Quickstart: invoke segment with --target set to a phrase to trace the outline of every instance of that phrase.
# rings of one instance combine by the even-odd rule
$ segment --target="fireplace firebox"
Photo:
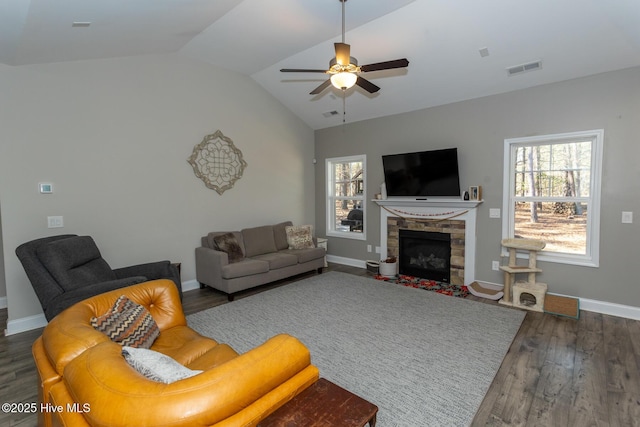
[[[400,229],[398,234],[399,240],[399,273],[442,282],[449,283],[451,278],[450,273],[451,261],[451,235],[444,233]]]

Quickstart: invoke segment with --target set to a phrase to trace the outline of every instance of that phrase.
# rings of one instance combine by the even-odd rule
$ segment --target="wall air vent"
[[[542,66],[541,61],[532,62],[511,67],[507,68],[507,72],[509,76],[519,74],[530,71],[539,70]]]
[[[336,111],[334,110],[332,111],[331,111],[323,113],[323,115],[325,118],[329,118],[340,114]]]

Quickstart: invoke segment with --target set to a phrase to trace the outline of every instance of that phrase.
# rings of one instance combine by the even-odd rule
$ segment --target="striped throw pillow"
[[[111,340],[124,346],[128,346],[138,348],[150,348],[153,343],[160,333],[159,328],[150,313],[145,307],[134,302],[122,294],[116,301],[110,311],[103,315],[91,318],[91,325],[97,330],[106,334]]]

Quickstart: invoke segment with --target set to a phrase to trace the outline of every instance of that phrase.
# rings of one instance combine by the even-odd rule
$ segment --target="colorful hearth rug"
[[[378,280],[386,281],[402,285],[404,286],[434,291],[441,294],[463,298],[467,297],[469,293],[467,286],[462,285],[458,285],[435,281],[407,275],[400,275],[396,278],[391,278],[380,275],[375,275],[374,278]]]

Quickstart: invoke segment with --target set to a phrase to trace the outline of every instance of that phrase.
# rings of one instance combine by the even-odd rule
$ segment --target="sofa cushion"
[[[269,263],[266,261],[246,258],[238,263],[228,264],[222,267],[222,277],[225,279],[230,279],[269,272]]]
[[[312,225],[303,225],[301,226],[289,226],[285,227],[286,235],[289,249],[301,249],[314,248],[315,246],[312,235]]]
[[[286,227],[293,225],[291,221],[286,221],[273,226],[274,238],[277,250],[281,250],[288,249],[289,244],[288,244],[286,232]]]
[[[324,257],[326,253],[324,248],[318,247],[314,247],[316,248],[293,250],[287,250],[282,252],[295,255],[298,259],[298,263],[304,263],[316,259]]]
[[[241,232],[243,237],[246,257],[252,257],[254,256],[277,251],[274,237],[273,226],[265,226],[243,229]]]
[[[234,233],[225,233],[214,237],[214,243],[217,249],[226,253],[227,253],[229,262],[232,263],[242,260],[244,258],[244,254]]]
[[[280,252],[273,252],[275,253],[264,254],[256,256],[253,259],[265,261],[269,263],[269,269],[276,269],[298,264],[298,257],[292,254]]]
[[[93,239],[89,236],[75,236],[69,238],[52,241],[41,245],[37,250],[37,256],[45,267],[65,291],[77,289],[85,285],[117,279],[115,274],[108,264],[102,257]]]
[[[200,370],[192,370],[182,365],[170,357],[158,352],[149,349],[124,346],[122,350],[122,354],[127,362],[138,372],[149,379],[167,384],[183,379],[191,377],[203,372]]]
[[[151,346],[160,333],[159,328],[148,310],[143,306],[132,301],[123,294],[116,301],[110,310],[102,316],[90,318],[90,323],[97,330],[106,334],[111,340],[124,346],[147,348]]]

